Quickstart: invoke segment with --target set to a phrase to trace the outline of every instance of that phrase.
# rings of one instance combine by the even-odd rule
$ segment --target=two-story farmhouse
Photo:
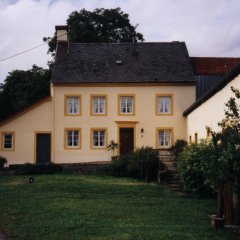
[[[178,139],[188,139],[187,122],[182,113],[195,102],[196,96],[195,78],[193,73],[192,66],[185,43],[181,42],[159,43],[140,43],[90,44],[68,43],[65,26],[56,27],[58,39],[55,64],[52,75],[51,88],[51,96],[46,98],[12,117],[0,124],[1,144],[0,154],[8,159],[8,164],[39,163],[51,161],[55,163],[75,163],[105,161],[111,161],[111,154],[106,147],[111,139],[119,144],[118,154],[123,154],[143,146],[150,146],[157,149],[167,149]]]

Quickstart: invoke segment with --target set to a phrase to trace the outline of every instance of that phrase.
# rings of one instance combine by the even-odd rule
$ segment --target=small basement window
[[[14,141],[15,139],[14,134],[15,136],[14,132],[3,132],[2,135],[2,150],[6,150],[6,151],[8,150],[13,151],[14,149]]]

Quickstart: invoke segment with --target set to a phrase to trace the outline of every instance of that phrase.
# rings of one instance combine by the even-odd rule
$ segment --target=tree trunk
[[[238,225],[239,223],[239,195],[238,191],[239,185],[239,180],[236,176],[235,180],[234,185],[236,189],[234,190],[237,191],[233,193],[233,221],[234,225]]]
[[[218,187],[217,202],[217,217],[219,218],[223,218],[224,205],[223,202],[223,187],[221,186],[222,187]]]
[[[232,225],[233,223],[233,195],[232,188],[233,186],[232,182],[230,182],[224,185],[224,217],[224,224],[227,225]]]

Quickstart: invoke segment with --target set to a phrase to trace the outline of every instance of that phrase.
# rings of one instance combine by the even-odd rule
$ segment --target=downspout
[[[52,121],[51,125],[53,126],[51,126],[52,130],[51,143],[51,160],[54,164],[55,161],[54,160],[54,144],[55,140],[54,142],[55,137],[54,128],[54,105],[55,103],[54,98],[54,94],[53,83],[51,83],[50,86],[52,101],[51,113],[52,115]]]

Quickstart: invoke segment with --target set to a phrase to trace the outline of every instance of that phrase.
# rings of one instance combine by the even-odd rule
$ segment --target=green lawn
[[[207,213],[213,213],[215,208],[215,201],[211,200],[191,198],[175,195],[168,190],[168,188],[152,184],[148,184],[137,180],[95,176],[77,175],[53,175],[51,176],[36,176],[33,184],[28,184],[28,177],[24,176],[0,176],[0,227],[7,237],[7,239],[30,240],[40,239],[45,240],[91,239],[102,240],[112,239],[116,240],[121,239],[134,239],[138,240],[142,239],[151,240],[164,239],[168,240],[209,239],[213,240],[218,239],[239,239],[239,237],[228,232],[222,231],[216,231],[210,227],[210,223],[207,217]]]

